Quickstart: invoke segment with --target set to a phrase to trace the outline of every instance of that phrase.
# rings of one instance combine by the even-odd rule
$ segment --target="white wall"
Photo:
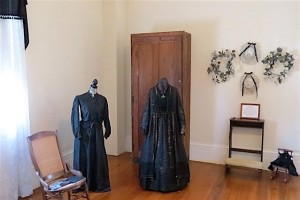
[[[125,103],[126,91],[126,80],[124,74],[126,70],[125,60],[124,45],[124,40],[126,40],[124,32],[125,30],[126,24],[124,23],[126,16],[125,17],[124,1],[108,1],[103,4],[103,24],[104,34],[103,38],[105,47],[104,46],[105,51],[110,48],[114,49],[110,52],[113,52],[114,56],[109,56],[106,54],[103,55],[104,62],[110,62],[114,64],[108,64],[108,66],[115,66],[114,74],[110,71],[115,77],[115,81],[109,80],[109,84],[115,84],[116,91],[115,106],[116,114],[117,126],[114,127],[115,131],[115,136],[117,136],[115,139],[117,146],[117,152],[113,155],[118,155],[126,151],[125,139],[126,135],[125,128],[126,124],[126,113],[125,111],[126,107]]]
[[[112,128],[112,135],[106,144],[108,154],[118,155],[126,150],[131,152],[131,95],[130,34],[134,33],[183,30],[192,34],[191,117],[191,159],[222,164],[227,156],[229,117],[238,116],[241,102],[261,103],[261,118],[266,119],[265,136],[265,165],[275,158],[277,147],[292,148],[295,152],[295,163],[300,170],[300,126],[299,61],[295,63],[295,66],[282,85],[275,85],[272,81],[264,80],[262,74],[264,70],[261,63],[254,66],[236,65],[236,74],[227,83],[215,85],[205,71],[210,64],[211,52],[227,48],[239,51],[242,45],[249,41],[257,42],[262,57],[279,46],[291,52],[299,60],[300,44],[299,2],[250,2],[156,1],[131,1],[69,0],[52,1],[48,0],[31,0],[27,8],[30,34],[30,42],[27,52],[27,58],[31,132],[57,129],[60,134],[61,146],[67,160],[72,162],[73,138],[70,121],[71,108],[74,96],[86,92],[92,80],[97,77],[99,81],[99,92],[108,98]],[[241,96],[239,85],[240,78],[244,71],[254,71],[260,78],[259,94],[257,99],[253,96]],[[244,142],[240,139],[242,145],[258,145],[253,139]]]
[[[190,159],[223,164],[225,159],[228,155],[228,145],[229,117],[239,117],[240,103],[244,102],[261,104],[261,118],[265,119],[265,130],[264,159],[266,168],[270,161],[275,159],[278,146],[295,150],[295,163],[300,169],[300,158],[299,154],[300,148],[300,94],[299,90],[300,82],[299,62],[300,42],[300,2],[242,2],[234,1],[230,2],[180,1],[128,1],[126,5],[127,27],[127,35],[134,33],[184,30],[192,34],[191,105],[191,140]],[[297,61],[283,84],[277,85],[263,77],[264,66],[261,62],[253,66],[242,65],[235,61],[235,75],[228,82],[220,84],[214,84],[206,71],[210,64],[211,54],[214,50],[234,49],[239,52],[242,45],[250,41],[256,42],[262,59],[272,50],[281,47],[293,54]],[[244,72],[254,72],[260,79],[258,98],[253,95],[241,96],[240,79]],[[238,129],[239,132],[244,131],[248,134],[244,140],[240,136],[235,142],[243,146],[258,148],[260,144],[256,142],[259,134],[257,130],[246,130]],[[128,49],[126,57],[130,57],[130,49]],[[128,38],[126,46],[131,42]],[[129,92],[127,98],[131,98]]]
[[[93,79],[97,78],[99,82],[98,92],[107,97],[109,104],[110,117],[112,126],[112,135],[106,142],[107,149],[109,153],[115,155],[119,154],[117,141],[118,135],[117,128],[117,100],[116,45],[116,38],[109,39],[109,34],[103,31],[103,26],[108,24],[103,21],[102,1],[31,1],[27,7],[30,35],[30,44],[26,51],[27,55],[28,79],[31,129],[32,133],[43,130],[58,130],[62,149],[68,161],[72,163],[73,142],[73,138],[70,119],[73,100],[75,96],[87,92],[88,89]],[[108,41],[113,41],[115,45],[110,45]],[[102,58],[107,56],[107,60]]]

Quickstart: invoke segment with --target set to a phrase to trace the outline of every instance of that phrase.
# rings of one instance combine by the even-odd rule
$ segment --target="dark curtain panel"
[[[27,12],[26,10],[27,0],[0,0],[0,17],[3,18],[17,17],[23,20],[24,30],[24,37],[25,47],[26,49],[29,43],[28,20],[27,22]]]

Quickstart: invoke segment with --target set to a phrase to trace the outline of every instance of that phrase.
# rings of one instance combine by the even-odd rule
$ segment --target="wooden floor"
[[[225,177],[225,171],[223,165],[210,164],[201,162],[191,161],[190,160],[191,180],[187,188],[181,191],[166,193],[147,191],[142,190],[139,185],[138,172],[138,164],[132,162],[131,153],[125,153],[117,157],[113,156],[109,156],[110,181],[111,185],[111,191],[104,193],[90,193],[91,200],[300,200],[300,178],[292,176],[288,183],[283,183],[283,176],[280,174],[275,180],[270,180],[270,171],[263,171],[261,179],[259,181],[259,172],[255,170],[235,169],[231,169],[229,174]],[[26,198],[22,198],[22,200],[42,200],[41,194],[38,188],[31,197]]]

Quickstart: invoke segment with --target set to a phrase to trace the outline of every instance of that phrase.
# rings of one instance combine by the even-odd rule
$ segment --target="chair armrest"
[[[71,167],[68,163],[66,163],[67,169],[67,170],[73,174],[73,175],[78,176],[82,176],[82,175],[81,171],[76,170]]]
[[[50,189],[49,183],[48,185],[47,182],[44,181],[40,176],[38,172],[36,172],[38,178],[40,183],[43,187],[48,189],[49,191]]]

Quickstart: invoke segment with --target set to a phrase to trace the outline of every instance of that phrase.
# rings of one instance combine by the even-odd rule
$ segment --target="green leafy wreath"
[[[270,66],[265,68],[265,72],[262,74],[269,78],[275,79],[274,83],[282,83],[283,80],[288,72],[293,66],[293,62],[294,60],[293,55],[290,54],[282,51],[282,48],[278,47],[275,52],[273,51],[270,52],[261,62]],[[279,62],[283,64],[283,70],[278,73],[273,73],[274,65],[277,62]]]
[[[229,78],[229,76],[234,74],[234,71],[232,65],[232,61],[235,56],[235,50],[229,51],[231,50],[226,49],[225,51],[215,51],[212,53],[212,57],[210,66],[207,70],[208,74],[212,74],[212,80],[217,83],[226,82]],[[220,70],[221,63],[220,58],[222,59],[223,58],[227,59],[227,62],[225,68],[227,69],[224,71]]]

